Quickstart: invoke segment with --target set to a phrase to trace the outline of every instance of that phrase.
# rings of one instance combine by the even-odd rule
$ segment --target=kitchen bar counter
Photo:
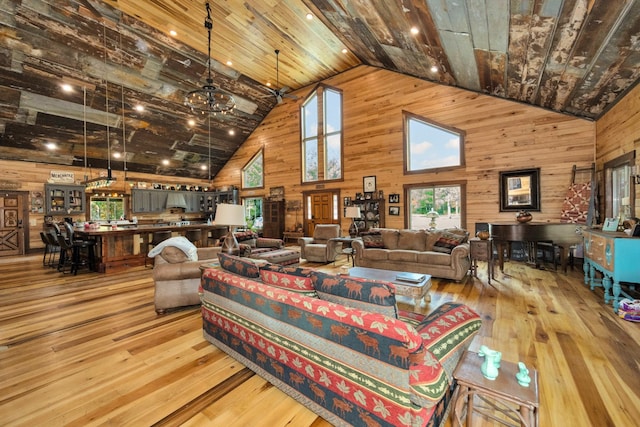
[[[207,245],[209,232],[215,235],[223,235],[228,230],[226,226],[209,225],[205,224],[174,225],[166,224],[142,225],[120,225],[114,229],[108,226],[102,226],[96,229],[82,228],[74,228],[74,234],[83,239],[92,239],[97,241],[96,247],[97,267],[99,272],[107,273],[124,270],[129,267],[144,265],[146,256],[149,250],[149,243],[152,239],[153,233],[157,231],[171,231],[173,236],[183,236],[187,230],[199,229],[203,230],[203,246]]]

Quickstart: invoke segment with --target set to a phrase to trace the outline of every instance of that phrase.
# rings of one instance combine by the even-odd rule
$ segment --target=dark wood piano
[[[489,229],[494,242],[496,244],[500,269],[503,273],[504,261],[504,251],[510,247],[509,243],[518,241],[532,243],[533,259],[535,259],[537,249],[537,243],[544,242],[548,243],[550,242],[560,247],[560,259],[563,270],[566,271],[567,263],[569,256],[570,247],[583,242],[582,231],[586,226],[582,224],[564,223],[542,223],[530,222],[526,223],[510,222],[501,223],[489,223]]]

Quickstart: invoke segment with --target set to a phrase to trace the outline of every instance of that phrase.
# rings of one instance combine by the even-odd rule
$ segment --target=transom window
[[[301,107],[302,163],[302,182],[315,182],[342,179],[343,174],[342,169],[342,93],[334,89],[321,86],[312,93]]]
[[[242,189],[253,188],[260,188],[264,187],[263,151],[261,148],[242,169]]]
[[[418,172],[429,170],[464,166],[464,132],[456,129],[436,124],[412,114],[404,112],[404,121],[405,173]]]

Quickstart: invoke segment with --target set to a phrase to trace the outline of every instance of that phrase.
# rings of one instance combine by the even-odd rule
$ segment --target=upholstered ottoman
[[[287,249],[281,249],[257,254],[251,254],[251,258],[264,260],[270,262],[268,263],[283,265],[299,264],[300,254],[298,251]]]

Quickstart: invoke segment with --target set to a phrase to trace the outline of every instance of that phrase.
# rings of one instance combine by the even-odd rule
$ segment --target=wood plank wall
[[[541,167],[541,212],[534,213],[534,220],[557,222],[573,166],[588,167],[595,161],[595,123],[523,104],[436,84],[388,71],[366,66],[360,66],[325,81],[329,85],[343,91],[344,131],[344,182],[327,184],[325,188],[339,188],[342,196],[351,196],[362,191],[362,176],[377,175],[377,187],[386,193],[402,193],[403,185],[418,183],[438,183],[463,180],[467,182],[467,228],[474,231],[476,222],[514,219],[514,213],[499,213],[499,172],[536,167]],[[241,197],[268,195],[270,187],[285,186],[285,200],[301,199],[302,191],[315,190],[317,185],[300,184],[299,109],[304,97],[315,88],[309,87],[296,92],[301,98],[296,101],[288,99],[275,108],[215,178],[213,186],[239,185],[241,169],[260,148],[264,146],[265,186],[263,190],[241,191]],[[465,147],[466,167],[461,170],[403,176],[403,110],[422,116],[427,119],[466,131]],[[400,204],[402,216],[386,218],[386,226],[404,228],[404,195]],[[293,227],[294,215],[286,215],[286,229]],[[347,232],[350,221],[342,219],[342,229]]]
[[[404,184],[467,180],[467,228],[473,231],[475,222],[512,219],[513,213],[499,213],[498,176],[499,171],[535,167],[541,167],[542,212],[534,213],[534,220],[557,221],[573,164],[584,167],[596,161],[598,171],[602,170],[604,162],[640,147],[640,87],[635,88],[597,123],[455,88],[440,86],[421,80],[367,66],[361,66],[326,81],[328,85],[341,89],[344,96],[345,162],[345,181],[325,186],[340,189],[342,196],[351,196],[362,190],[362,176],[376,175],[378,187],[386,193],[401,193]],[[272,111],[214,180],[211,186],[240,185],[240,170],[261,146],[265,149],[265,189],[240,192],[243,197],[268,195],[270,187],[284,186],[286,200],[301,199],[302,191],[316,189],[316,185],[301,185],[300,180],[299,109],[302,99],[296,100],[287,99]],[[402,110],[423,116],[431,120],[466,131],[465,149],[466,165],[463,171],[419,174],[404,176],[402,172]],[[83,168],[0,160],[0,181],[20,182],[20,191],[42,191],[51,170],[70,170],[83,177]],[[43,215],[30,214],[30,248],[39,248],[41,244],[38,233],[42,229]],[[388,227],[404,227],[404,196],[401,200],[401,217],[386,217]],[[129,174],[128,179],[151,182],[167,180],[167,177]],[[293,227],[296,213],[287,212],[286,228]],[[172,182],[199,185],[191,180],[170,178]],[[305,97],[314,88],[310,86],[295,93]],[[123,172],[113,171],[119,182],[123,182]],[[342,227],[346,234],[350,222],[343,218]],[[636,185],[636,200],[640,200],[640,193]],[[637,206],[634,214],[640,215]]]
[[[637,85],[616,105],[597,121],[596,128],[596,151],[597,155],[596,168],[601,176],[604,169],[604,163],[634,150],[636,154],[636,165],[640,164],[638,157],[640,153],[640,85]],[[640,185],[634,185],[635,193],[635,206],[631,208],[635,217],[640,217]]]

